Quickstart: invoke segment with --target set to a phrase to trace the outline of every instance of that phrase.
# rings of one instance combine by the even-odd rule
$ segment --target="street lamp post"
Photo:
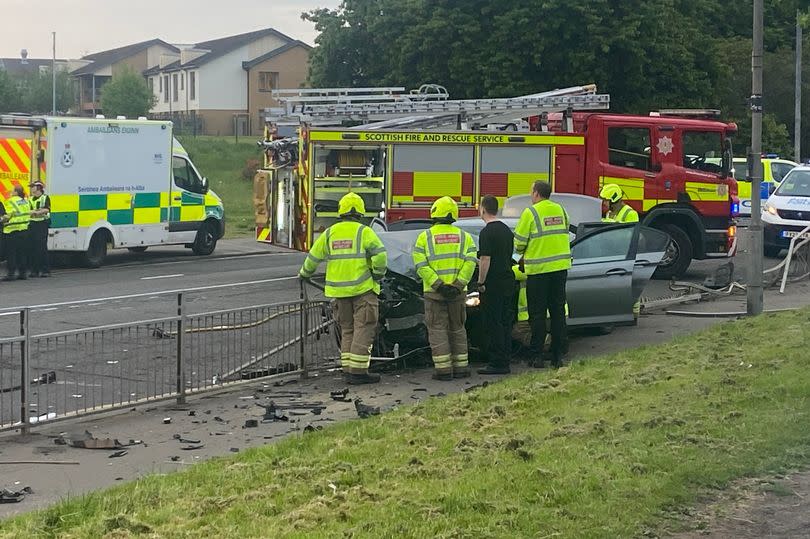
[[[749,279],[747,290],[747,314],[752,315],[757,315],[763,312],[763,237],[761,214],[761,191],[762,170],[761,155],[762,149],[763,77],[763,0],[753,0],[753,38],[752,61],[752,93],[750,102],[752,122],[751,149],[748,158],[749,173],[751,178],[752,201],[750,235],[751,233]]]

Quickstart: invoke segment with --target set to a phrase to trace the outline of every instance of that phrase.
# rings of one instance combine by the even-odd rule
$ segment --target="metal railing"
[[[18,310],[19,334],[0,338],[0,431],[20,429],[25,434],[33,425],[171,398],[182,404],[188,395],[220,388],[247,380],[283,374],[299,374],[306,377],[310,371],[335,366],[339,353],[331,307],[329,301],[308,299],[302,289],[301,300],[258,305],[187,315],[183,292],[176,292],[176,314],[167,317],[33,335],[29,328],[31,308]]]

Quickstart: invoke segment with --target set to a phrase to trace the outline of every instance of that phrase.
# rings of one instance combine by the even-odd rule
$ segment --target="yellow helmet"
[[[449,217],[455,222],[459,216],[458,204],[449,196],[445,196],[436,200],[432,205],[430,214],[432,219],[444,219]]]
[[[623,198],[623,193],[621,189],[618,185],[614,184],[607,184],[602,187],[599,197],[613,203],[617,202]]]
[[[365,214],[365,207],[363,199],[357,193],[350,192],[343,196],[339,202],[338,213],[341,217],[352,213],[360,214],[361,216]]]

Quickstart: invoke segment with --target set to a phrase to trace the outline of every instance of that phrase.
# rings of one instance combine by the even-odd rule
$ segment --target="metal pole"
[[[30,433],[30,428],[29,392],[30,376],[30,309],[26,308],[20,311],[20,334],[25,338],[21,345],[21,370],[20,395],[21,434],[25,435]]]
[[[797,163],[801,163],[801,113],[802,91],[802,50],[803,30],[801,24],[801,18],[799,10],[797,10],[796,31],[796,50],[795,54],[796,58],[795,77],[795,102],[794,125],[794,159]]]
[[[747,314],[756,315],[763,313],[763,237],[761,215],[761,189],[762,171],[761,154],[762,150],[763,78],[763,6],[764,0],[754,0],[753,23],[752,78],[752,92],[750,105],[752,116],[752,131],[751,152],[749,156],[749,170],[751,170],[752,194],[750,258],[749,279],[747,290]]]
[[[56,117],[56,32],[52,32],[53,41],[52,62],[52,115]]]
[[[299,367],[301,371],[301,378],[308,378],[306,355],[306,343],[308,331],[308,314],[307,310],[308,304],[308,300],[306,290],[306,283],[301,278],[300,283],[300,297],[301,301],[300,320],[300,337],[301,337],[299,349],[300,353],[300,360]]]
[[[186,400],[185,387],[184,342],[185,320],[185,309],[183,299],[183,292],[177,293],[177,314],[178,318],[177,325],[177,345],[176,382],[177,404],[185,404]]]

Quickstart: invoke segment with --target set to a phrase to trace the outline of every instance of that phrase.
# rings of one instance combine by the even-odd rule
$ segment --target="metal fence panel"
[[[182,293],[177,295],[177,316],[166,318],[38,335],[0,338],[0,431],[17,428],[27,414],[33,424],[134,405],[145,402],[174,397],[182,401],[188,393],[200,392],[251,379],[293,372],[302,372],[334,365],[339,356],[331,305],[324,301],[301,301],[257,306],[186,316]],[[23,413],[23,390],[27,390],[29,414]],[[27,367],[28,384],[21,384]]]

